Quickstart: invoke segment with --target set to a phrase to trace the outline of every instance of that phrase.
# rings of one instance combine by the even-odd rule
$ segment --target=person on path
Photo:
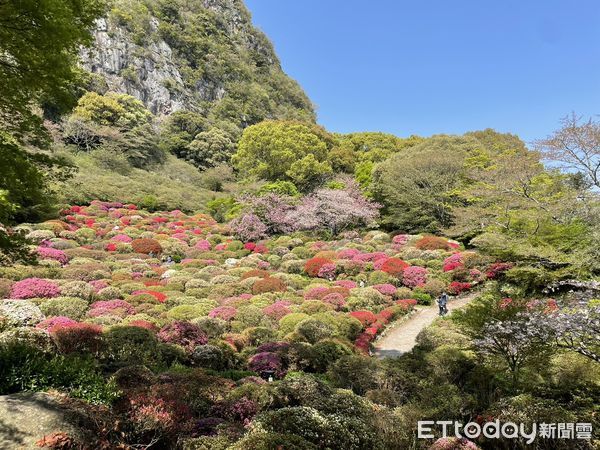
[[[439,314],[440,316],[444,316],[448,312],[447,308],[448,296],[444,291],[439,298],[438,297],[437,303],[439,307]]]

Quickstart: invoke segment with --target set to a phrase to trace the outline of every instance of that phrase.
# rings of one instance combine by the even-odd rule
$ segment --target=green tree
[[[160,137],[161,143],[161,147],[166,151],[172,153],[177,156],[185,159],[185,155],[188,146],[193,140],[196,135],[208,129],[208,121],[201,115],[197,113],[185,110],[181,110],[173,113],[164,121],[162,128]]]
[[[238,145],[238,149],[232,160],[236,168],[245,176],[252,176],[270,181],[284,180],[293,181],[299,187],[298,181],[308,188],[318,178],[332,171],[326,160],[329,152],[336,144],[335,138],[320,127],[307,123],[284,121],[266,121],[259,124],[248,127],[244,132]]]
[[[308,154],[303,158],[292,163],[286,174],[301,191],[306,192],[320,184],[326,179],[326,177],[332,174],[332,169],[328,162],[325,161],[321,162],[317,160],[314,154]]]
[[[88,121],[98,125],[110,126],[122,129],[130,130],[138,126],[150,123],[153,117],[151,113],[145,107],[143,103],[130,95],[111,92],[102,95],[95,92],[88,92],[79,99],[71,117],[71,119]]]
[[[0,88],[0,120],[4,129],[21,137],[28,133],[33,133],[43,137],[40,117],[31,106],[46,104],[60,111],[66,111],[71,105],[75,95],[74,85],[80,76],[76,63],[80,46],[91,42],[90,30],[96,18],[100,16],[104,9],[104,2],[99,0],[9,0],[0,3]]]
[[[198,133],[192,142],[188,145],[185,158],[191,162],[202,171],[228,162],[235,150],[235,144],[226,132],[214,127],[206,131]]]
[[[90,29],[95,19],[103,13],[103,2],[99,0],[9,0],[0,3],[0,118],[0,154],[1,160],[0,211],[0,221],[9,224],[26,214],[46,210],[50,199],[46,183],[48,177],[56,174],[62,161],[24,148],[23,144],[39,146],[47,145],[49,138],[39,113],[39,106],[45,106],[47,111],[62,112],[67,110],[74,100],[79,73],[76,62],[80,46],[91,41]],[[0,232],[0,258],[4,264],[28,254],[21,238],[15,239],[11,232],[2,228]]]
[[[76,107],[66,123],[64,134],[67,142],[76,145],[80,150],[88,151],[101,147],[116,155],[123,154],[131,165],[138,168],[145,168],[155,164],[164,162],[165,158],[164,152],[159,145],[158,135],[152,124],[154,117],[145,107],[142,102],[129,95],[110,92],[104,95],[93,92],[88,92],[80,98]]]
[[[440,135],[430,138],[411,148],[409,152],[396,154],[374,169],[372,187],[375,199],[384,206],[384,223],[388,226],[393,227],[409,232],[435,232],[453,224],[453,207],[463,201],[459,194],[459,188],[464,184],[464,161],[469,153],[477,149],[480,144],[473,138]]]

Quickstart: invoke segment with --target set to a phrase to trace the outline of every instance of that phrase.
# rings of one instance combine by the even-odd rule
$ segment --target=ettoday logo
[[[474,422],[463,423],[450,420],[443,420],[439,421],[418,421],[418,439],[432,439],[438,437],[445,437],[453,436],[460,438],[476,439],[482,436],[489,439],[522,439],[528,444],[533,443],[537,438],[552,439],[583,439],[590,440],[592,436],[592,423],[534,423],[527,427],[523,424],[517,424],[513,422],[502,423],[498,420],[481,424]],[[433,434],[436,430],[441,430],[441,434]]]

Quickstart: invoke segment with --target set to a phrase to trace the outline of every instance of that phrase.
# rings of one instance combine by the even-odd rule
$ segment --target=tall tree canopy
[[[103,0],[7,0],[0,3],[0,86],[0,119],[4,128],[19,134],[26,132],[39,132],[39,119],[32,111],[32,106],[44,103],[63,111],[73,100],[73,83],[78,76],[76,60],[80,45],[90,42],[90,31],[95,19],[103,12],[104,4]]]
[[[328,153],[336,144],[336,139],[321,127],[308,123],[289,121],[265,121],[245,129],[233,159],[234,166],[245,176],[252,176],[271,181],[285,180],[292,181],[305,190],[322,180],[322,177],[332,172],[332,168],[326,160]]]
[[[7,223],[43,210],[47,204],[48,194],[46,181],[59,161],[36,151],[36,147],[44,146],[48,140],[48,135],[42,124],[40,106],[57,113],[66,110],[74,100],[76,82],[79,76],[76,62],[79,46],[90,41],[90,30],[95,19],[102,13],[104,6],[102,0],[7,0],[0,3],[0,110],[0,221]],[[2,261],[18,258],[20,254],[9,234],[0,227],[0,250],[3,254]]]

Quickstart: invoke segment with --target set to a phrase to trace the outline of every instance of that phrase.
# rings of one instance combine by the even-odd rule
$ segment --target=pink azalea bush
[[[135,313],[135,308],[129,303],[123,300],[117,300],[102,301],[98,301],[92,304],[88,313],[88,317],[97,317],[107,315],[112,315],[123,316],[130,315]]]
[[[346,302],[343,296],[339,293],[334,292],[326,295],[322,298],[323,302],[334,306],[337,310],[341,309],[345,304],[346,306]]]
[[[194,247],[199,250],[203,251],[207,251],[211,249],[211,245],[209,241],[205,239],[197,241]]]
[[[69,259],[65,252],[61,250],[56,249],[48,247],[41,246],[37,248],[37,252],[40,258],[47,259],[52,259],[57,261],[63,265],[68,263]]]
[[[42,329],[49,332],[53,332],[57,329],[61,327],[70,326],[77,324],[77,321],[71,319],[65,316],[54,316],[56,317],[51,317],[44,320],[36,325],[36,328]]]
[[[12,286],[10,296],[14,299],[43,298],[50,298],[60,296],[60,288],[53,282],[38,278],[28,278],[17,282]]]
[[[407,244],[409,239],[409,236],[405,234],[401,234],[394,236],[392,239],[392,243],[396,246],[402,246]]]
[[[268,316],[276,320],[280,319],[286,315],[291,313],[293,311],[289,307],[291,303],[287,301],[278,301],[274,303],[263,308],[262,312]]]
[[[383,284],[380,284],[374,285],[371,287],[384,295],[390,295],[390,296],[395,294],[397,289],[394,285],[387,283]]]
[[[424,285],[427,281],[427,269],[419,266],[409,266],[404,270],[403,275],[402,281],[404,285],[411,288],[420,287]]]
[[[219,318],[227,321],[231,320],[236,317],[237,311],[235,307],[229,306],[220,306],[215,308],[209,312],[208,316],[212,318]]]
[[[343,287],[347,289],[352,289],[357,287],[358,285],[355,281],[349,280],[339,280],[334,283],[337,286]]]
[[[335,264],[331,263],[327,263],[327,264],[322,265],[318,271],[318,277],[327,279],[335,276],[337,268]]]
[[[308,300],[321,299],[326,295],[329,293],[329,288],[325,286],[318,286],[311,288],[304,293],[304,299]]]
[[[128,243],[132,242],[133,239],[127,235],[125,234],[117,234],[110,239],[121,243]]]
[[[183,321],[175,321],[166,325],[159,331],[158,336],[159,339],[164,342],[179,345],[187,351],[191,353],[197,346],[204,345],[208,342],[208,338],[201,328],[189,322]]]
[[[248,369],[258,373],[265,371],[273,371],[277,377],[281,377],[285,374],[280,356],[278,354],[270,352],[262,352],[252,356],[248,362]]]

